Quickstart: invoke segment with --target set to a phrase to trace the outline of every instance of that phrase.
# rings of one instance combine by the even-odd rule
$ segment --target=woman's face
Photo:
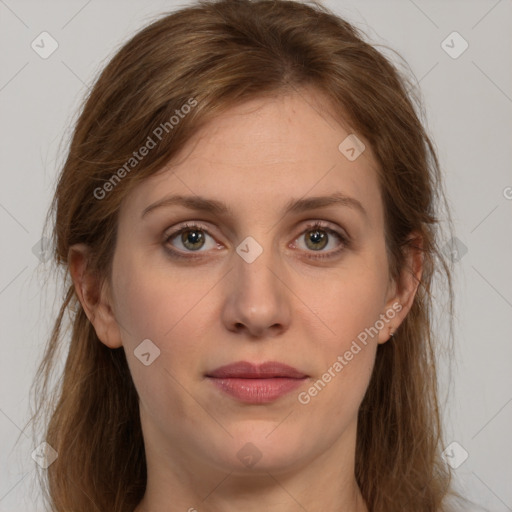
[[[371,376],[377,344],[387,340],[402,318],[388,270],[385,246],[383,209],[373,155],[367,143],[363,152],[348,139],[339,147],[349,133],[325,113],[329,108],[307,91],[269,99],[258,99],[227,111],[199,132],[179,161],[139,184],[124,202],[120,214],[110,293],[118,334],[111,333],[102,340],[111,346],[123,345],[138,394],[147,455],[166,464],[176,464],[182,471],[199,464],[229,472],[268,471],[275,473],[291,471],[333,454],[337,460],[353,458],[357,413]],[[297,369],[293,376],[277,365],[257,366],[267,362],[276,362]],[[239,362],[251,363],[220,372],[219,368]],[[173,199],[174,195],[187,198],[188,204]],[[175,235],[187,223],[188,231]]]

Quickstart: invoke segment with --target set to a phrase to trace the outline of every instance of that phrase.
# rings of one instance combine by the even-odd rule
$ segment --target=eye
[[[205,252],[200,250],[205,247],[208,250],[217,247],[218,245],[204,227],[196,224],[186,224],[177,230],[165,236],[165,243],[171,245],[179,249],[179,252],[169,247],[168,248],[173,254],[179,257],[183,255],[179,253],[188,252]],[[210,244],[207,243],[207,238],[212,238]]]
[[[297,240],[305,239],[305,252],[321,252],[321,254],[309,255],[307,256],[316,259],[327,258],[336,256],[343,250],[348,247],[349,243],[348,237],[337,231],[327,226],[319,221],[317,221],[308,227]],[[324,251],[324,249],[330,245],[333,239],[337,241],[338,248],[330,251]]]

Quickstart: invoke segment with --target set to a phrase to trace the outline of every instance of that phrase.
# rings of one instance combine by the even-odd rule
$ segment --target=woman
[[[436,272],[444,275],[451,301],[450,272],[438,248],[438,221],[443,207],[439,167],[434,149],[419,119],[405,81],[387,59],[364,40],[354,27],[322,7],[278,0],[223,0],[199,3],[166,16],[142,30],[118,52],[99,77],[79,117],[53,203],[55,256],[68,277],[66,295],[39,373],[45,398],[60,344],[65,343],[64,320],[70,312],[71,337],[61,386],[56,390],[45,439],[58,455],[47,471],[48,502],[54,511],[253,511],[447,511],[451,473],[440,457],[442,445],[431,321],[431,290]],[[49,402],[42,397],[40,415]]]

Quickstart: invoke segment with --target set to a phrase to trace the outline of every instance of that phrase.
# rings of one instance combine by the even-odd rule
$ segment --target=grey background
[[[385,1],[329,1],[324,3],[365,31],[374,43],[389,45],[405,58],[420,83],[427,114],[429,130],[435,140],[446,177],[447,191],[454,217],[457,238],[467,251],[456,264],[456,356],[445,416],[448,443],[455,441],[470,455],[455,471],[459,488],[467,496],[492,511],[512,511],[512,449],[510,438],[512,419],[512,271],[510,257],[512,246],[512,138],[512,0],[444,1],[410,0]],[[0,512],[40,511],[32,452],[35,448],[26,425],[28,417],[28,393],[37,362],[49,331],[58,295],[32,248],[41,240],[43,223],[59,167],[64,161],[66,145],[79,104],[96,75],[120,45],[159,14],[189,3],[169,1],[46,1],[0,0],[0,59],[1,158],[0,219],[2,246],[0,273],[0,308],[2,330],[0,368]],[[48,31],[60,46],[48,59],[42,59],[30,46],[42,31]],[[455,30],[470,44],[467,50],[456,59],[449,56],[440,44]],[[444,394],[447,389],[446,368],[441,379]],[[460,41],[448,42],[453,51],[461,48]]]

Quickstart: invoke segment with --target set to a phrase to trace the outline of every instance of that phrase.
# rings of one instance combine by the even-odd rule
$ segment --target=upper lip
[[[271,361],[258,364],[245,361],[237,362],[222,366],[206,374],[207,377],[220,378],[247,378],[260,379],[282,377],[300,379],[307,377],[307,375],[293,367],[276,361]]]

